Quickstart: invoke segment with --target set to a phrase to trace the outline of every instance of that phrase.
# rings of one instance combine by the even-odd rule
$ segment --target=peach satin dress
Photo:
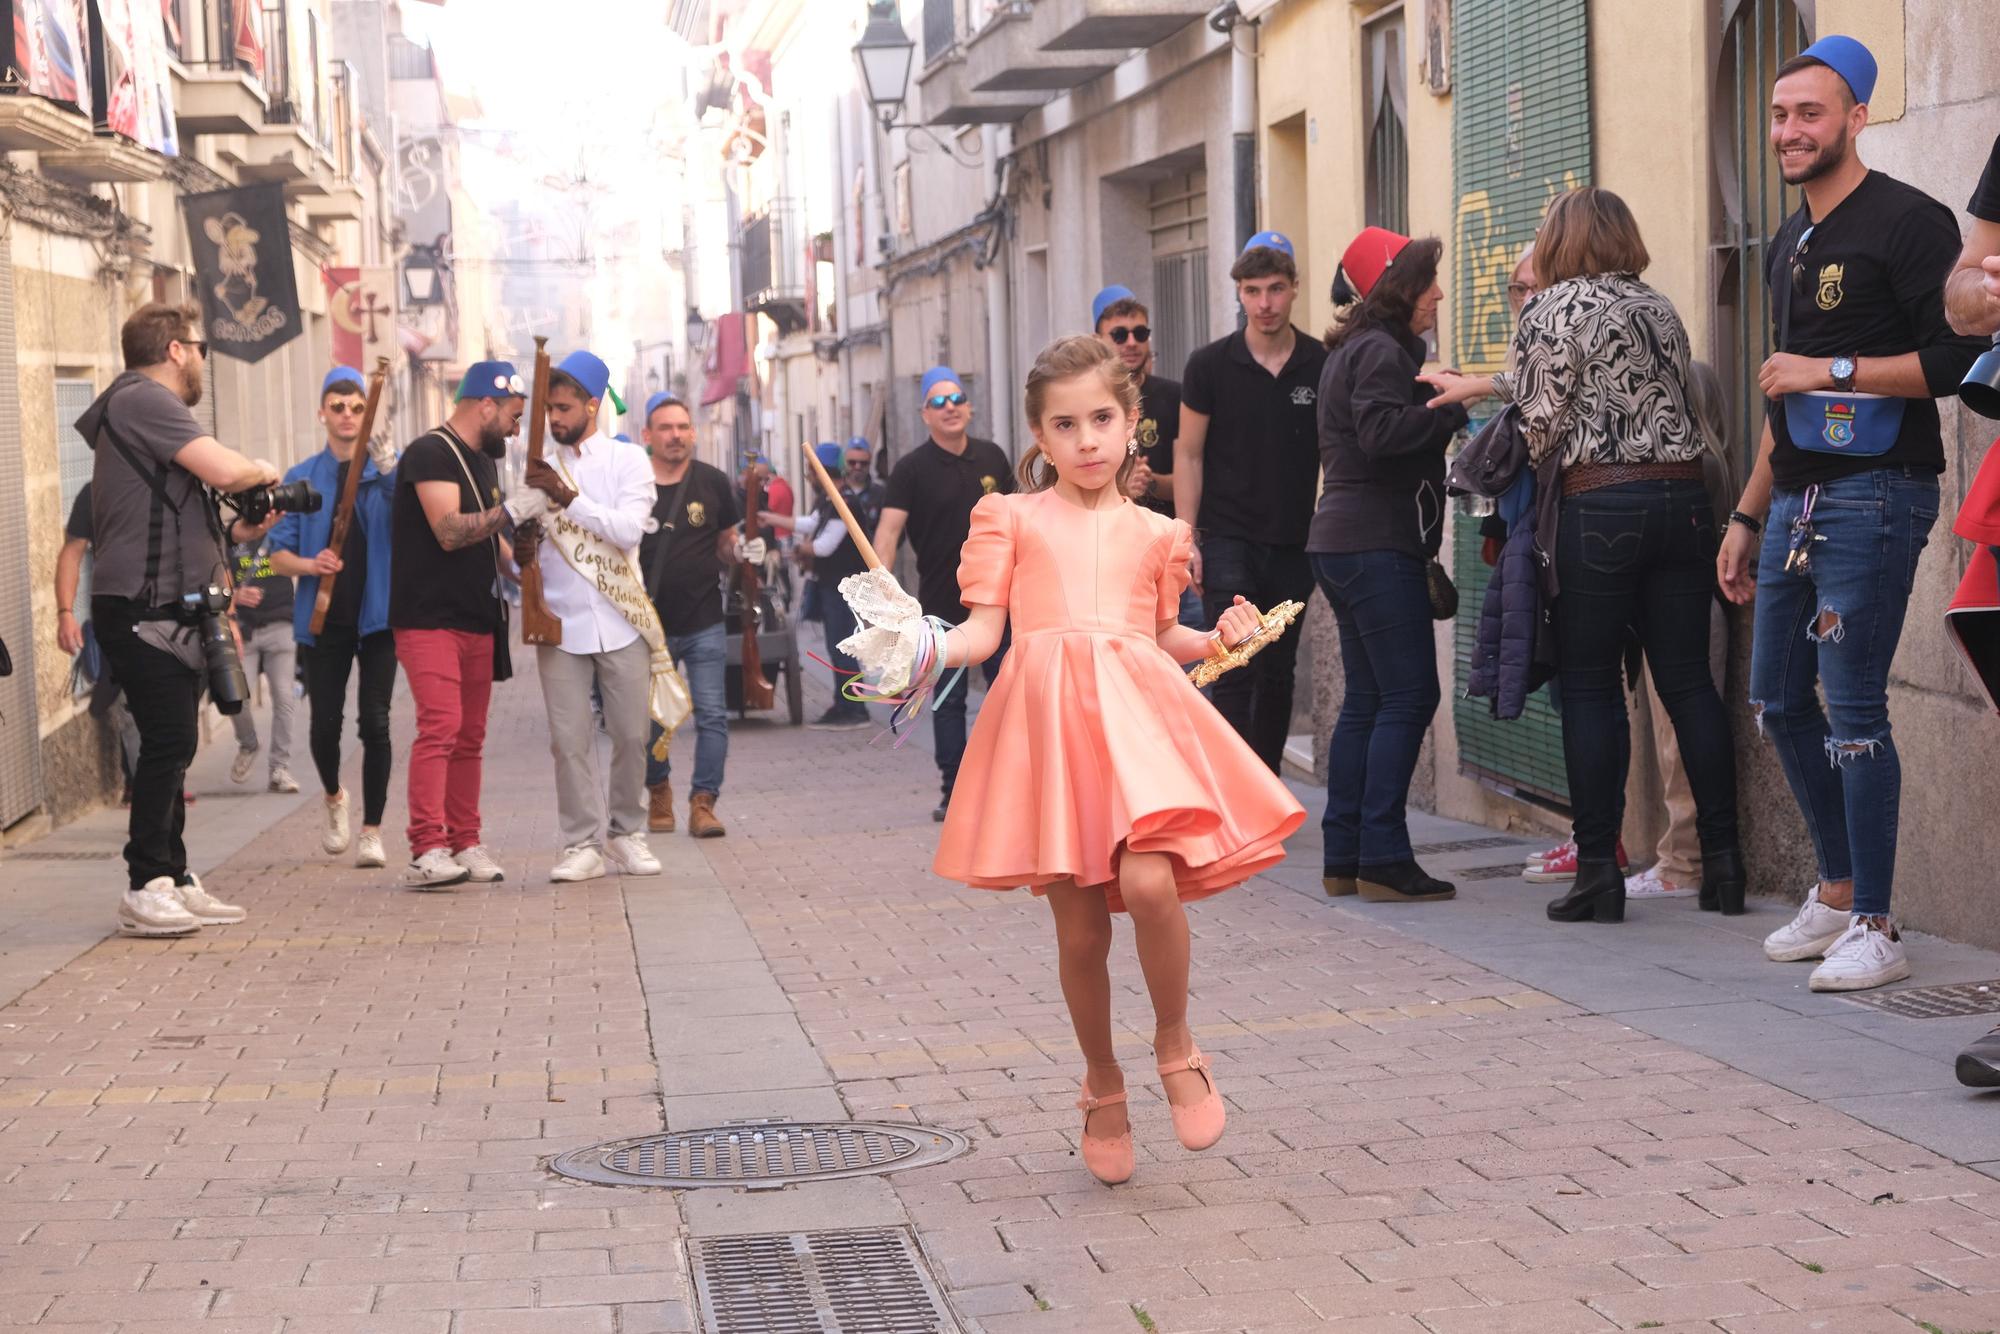
[[[949,806],[934,867],[937,874],[981,889],[1042,888],[1057,880],[1104,886],[1113,911],[1123,910],[1114,877],[1122,849],[1170,855],[1183,901],[1219,892],[1283,860],[1282,841],[1304,821],[1301,805],[1188,680],[1183,669],[1157,642],[1158,624],[1175,621],[1193,547],[1190,527],[1128,502],[1089,511],[1047,491],[984,497],[974,509],[958,575],[964,603],[1006,607],[1014,636],[1011,649],[978,714]]]

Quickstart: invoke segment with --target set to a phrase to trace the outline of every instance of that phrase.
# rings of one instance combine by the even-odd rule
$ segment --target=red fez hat
[[[1341,266],[1351,286],[1363,297],[1367,296],[1396,257],[1410,242],[1410,238],[1377,226],[1371,226],[1364,229],[1349,245],[1342,256]]]

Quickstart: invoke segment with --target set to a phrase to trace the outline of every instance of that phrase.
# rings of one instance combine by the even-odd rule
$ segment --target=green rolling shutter
[[[1451,249],[1457,365],[1486,373],[1503,367],[1513,326],[1504,286],[1521,249],[1531,240],[1547,202],[1565,189],[1589,183],[1592,175],[1591,100],[1586,0],[1456,0],[1453,39],[1453,146],[1457,217]],[[1461,591],[1461,609],[1454,628],[1454,711],[1462,772],[1507,790],[1566,806],[1568,793],[1559,719],[1544,691],[1535,693],[1520,720],[1493,721],[1487,701],[1462,696],[1488,571],[1480,560],[1478,522],[1458,516],[1453,554],[1454,578]]]

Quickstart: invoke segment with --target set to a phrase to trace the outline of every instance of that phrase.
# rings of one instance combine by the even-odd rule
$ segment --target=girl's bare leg
[[[1136,853],[1128,851],[1120,858],[1119,889],[1135,928],[1138,955],[1155,1012],[1156,1030],[1154,1045],[1159,1064],[1184,1061],[1194,1049],[1187,1017],[1190,940],[1187,919],[1173,875],[1171,858],[1162,853]],[[1190,1106],[1207,1094],[1207,1084],[1199,1073],[1183,1070],[1162,1079],[1170,1101]]]
[[[1089,1094],[1102,1098],[1126,1088],[1114,1051],[1108,959],[1113,927],[1102,887],[1080,887],[1070,880],[1049,885],[1046,896],[1054,912],[1058,944],[1060,981],[1076,1037],[1086,1063]],[[1124,1103],[1099,1108],[1087,1117],[1091,1135],[1113,1139],[1128,1130],[1129,1121]]]

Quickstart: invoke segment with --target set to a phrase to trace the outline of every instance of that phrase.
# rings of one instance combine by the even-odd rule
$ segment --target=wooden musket
[[[742,601],[741,624],[741,670],[743,703],[746,710],[769,710],[775,706],[774,684],[764,675],[758,638],[761,604],[761,570],[748,561],[740,563],[739,586]],[[752,542],[760,535],[758,516],[763,500],[763,486],[753,463],[745,475],[744,539]]]
[[[522,643],[531,646],[559,646],[562,641],[562,623],[548,608],[545,599],[539,545],[530,559],[518,562],[520,571]],[[531,461],[543,461],[546,418],[546,404],[550,375],[550,366],[545,337],[537,336],[528,436],[527,458]],[[548,533],[544,525],[544,541]]]

